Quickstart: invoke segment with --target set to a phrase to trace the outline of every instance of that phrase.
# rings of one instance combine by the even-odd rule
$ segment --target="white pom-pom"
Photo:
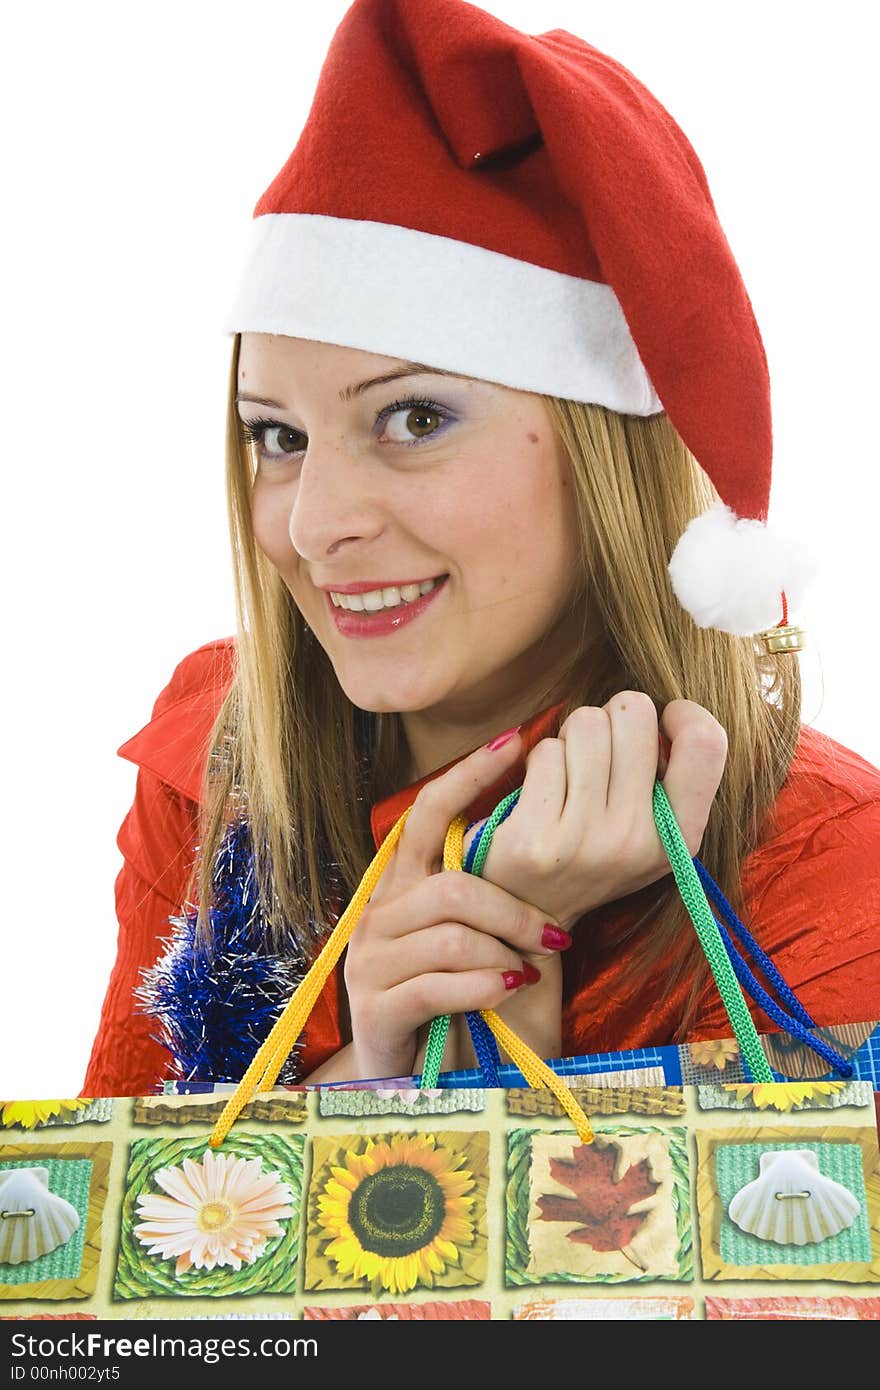
[[[720,502],[688,524],[673,553],[668,568],[674,594],[699,627],[717,629],[741,636],[754,635],[777,624],[781,614],[781,595],[784,590],[790,608],[796,608],[817,567],[815,559],[801,542],[776,535],[763,522],[740,518],[727,506]]]

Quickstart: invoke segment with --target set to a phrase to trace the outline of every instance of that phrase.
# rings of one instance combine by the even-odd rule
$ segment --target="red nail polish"
[[[540,971],[530,963],[524,961],[522,965],[522,969],[526,984],[536,984],[541,978]]]
[[[548,922],[543,928],[541,940],[543,945],[548,949],[561,951],[569,948],[572,943],[572,937],[568,932]]]
[[[495,751],[511,740],[519,730],[520,726],[516,726],[500,734],[487,744],[487,748],[491,751]]]
[[[519,971],[507,971],[502,973],[505,989],[509,991],[517,989],[526,982],[524,973]]]

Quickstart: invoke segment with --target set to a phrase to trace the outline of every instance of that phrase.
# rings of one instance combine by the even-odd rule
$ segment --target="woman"
[[[418,1065],[431,1017],[492,1006],[543,1056],[730,1034],[654,831],[650,791],[660,775],[685,836],[820,1024],[880,1016],[879,894],[872,868],[880,830],[880,773],[800,722],[799,681],[787,608],[804,587],[804,560],[766,531],[771,442],[767,364],[754,316],[693,149],[660,104],[620,65],[564,31],[528,37],[459,0],[434,0],[428,29],[419,0],[356,0],[334,37],[301,140],[255,210],[254,247],[233,312],[228,481],[241,620],[237,642],[211,644],[182,661],[146,729],[120,751],[140,764],[136,802],[120,833],[120,949],[83,1093],[142,1093],[168,1073],[235,1080],[402,810],[414,806],[394,856],[310,1022],[287,1079],[344,1079],[407,1074]],[[481,877],[439,873],[445,828],[461,812],[478,825],[505,793],[522,784],[520,803],[497,831]],[[474,1061],[464,1028],[452,1034],[446,1066]],[[202,905],[178,918],[176,940],[157,966],[168,922],[188,897]],[[148,975],[138,1014],[132,992],[143,969]]]

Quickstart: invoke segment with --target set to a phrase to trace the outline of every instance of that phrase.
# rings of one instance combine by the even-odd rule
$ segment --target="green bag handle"
[[[762,1083],[774,1081],[773,1072],[764,1054],[755,1026],[726,950],[716,921],[662,784],[655,780],[653,791],[652,806],[655,824],[683,902],[690,918],[720,994],[735,1037],[754,1081]],[[421,1087],[435,1087],[438,1079],[450,1021],[449,1015],[435,1017],[430,1028],[420,1083]],[[519,797],[521,789],[517,789],[498,804],[485,824],[471,870],[475,874],[481,874],[496,828]]]

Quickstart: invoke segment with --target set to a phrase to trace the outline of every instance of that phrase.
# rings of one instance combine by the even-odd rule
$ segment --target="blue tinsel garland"
[[[134,991],[141,1011],[159,1021],[159,1032],[152,1036],[172,1054],[174,1075],[185,1081],[238,1082],[307,969],[307,962],[293,933],[288,927],[281,955],[269,951],[267,922],[260,908],[254,876],[253,852],[248,822],[242,818],[229,828],[214,869],[214,906],[210,909],[211,945],[196,942],[196,911],[187,905],[180,916],[168,918],[174,933],[162,941],[168,950],[151,969],[142,972],[144,983]],[[291,1084],[298,1079],[298,1044],[291,1052],[278,1078],[278,1084]]]

